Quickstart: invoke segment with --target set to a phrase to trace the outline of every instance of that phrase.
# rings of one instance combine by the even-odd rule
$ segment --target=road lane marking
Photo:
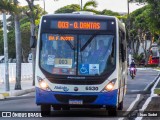
[[[138,94],[136,98],[131,104],[127,110],[127,111],[131,111],[131,110],[134,106],[134,105],[140,98],[140,94]]]
[[[154,94],[154,90],[159,82],[160,80],[160,78],[158,78],[158,79],[151,90],[151,95],[149,96],[153,97],[158,95],[156,94]]]
[[[128,111],[131,111],[134,106],[136,103],[140,98],[140,93],[139,95],[138,93],[136,98],[131,104],[124,114],[124,116],[128,114]],[[117,120],[123,120],[125,118],[120,118]]]
[[[146,109],[150,102],[153,96],[154,97],[158,95],[156,94],[154,94],[154,90],[160,80],[160,78],[158,78],[158,79],[154,85],[151,90],[151,95],[150,96],[146,101],[142,107],[143,108],[138,111],[144,111]],[[143,117],[138,117],[134,120],[142,120]]]
[[[152,84],[156,81],[157,75],[152,82],[149,82],[151,83],[147,85],[144,90],[145,91],[149,88],[151,84]]]
[[[138,92],[142,90],[140,90],[131,90],[128,92]]]
[[[155,77],[155,78],[149,85],[150,85],[154,82],[156,81],[156,82],[152,88],[151,91],[151,96],[150,94],[151,97],[149,97],[143,106],[141,110],[145,110],[146,109],[148,105],[151,100],[151,98],[157,95],[155,93],[154,95],[154,90],[160,80],[160,78],[158,78],[157,82],[156,80],[157,77]],[[135,104],[140,98],[140,94],[138,94],[137,97],[131,104],[127,110],[128,111],[129,111],[133,108]],[[142,120],[143,117],[138,117],[134,120]],[[125,118],[120,118],[117,120],[122,120]],[[145,90],[149,89],[148,88],[148,86],[144,89]],[[127,111],[126,113],[123,115],[126,115]],[[159,75],[159,74],[158,73],[158,75]]]
[[[140,99],[140,94],[137,95],[136,99],[131,104],[127,110],[128,111],[132,110],[133,107],[134,107],[135,104],[136,104],[136,102]],[[156,76],[152,82],[150,82],[151,83],[146,86],[146,88],[144,90],[147,90],[148,88],[152,83],[156,81],[157,76],[160,74],[158,73],[158,75]],[[152,93],[151,94],[154,94],[154,89],[152,88]],[[120,118],[118,120],[123,120],[124,119],[124,117]],[[134,91],[135,92],[135,91],[139,91],[139,90],[131,90],[133,92]],[[158,82],[155,83],[156,85],[154,85],[154,87],[158,84]],[[127,114],[127,112],[124,115],[126,115]],[[157,81],[159,81],[158,79]],[[139,117],[136,117],[139,118]],[[136,119],[139,120],[139,119]],[[148,100],[149,101],[149,99]],[[143,108],[144,109],[144,108]],[[140,120],[141,120],[141,119]]]

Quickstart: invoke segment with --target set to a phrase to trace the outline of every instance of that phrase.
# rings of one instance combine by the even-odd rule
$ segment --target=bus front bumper
[[[37,87],[36,88],[36,103],[37,105],[46,104],[57,105],[55,104],[64,105],[77,105],[73,103],[75,102],[73,101],[77,101],[77,104],[81,103],[81,105],[103,105],[116,106],[117,102],[117,98],[118,90],[114,90],[109,92],[86,92],[88,93],[82,92],[60,92],[46,91],[41,89]],[[71,101],[73,102],[70,102]]]

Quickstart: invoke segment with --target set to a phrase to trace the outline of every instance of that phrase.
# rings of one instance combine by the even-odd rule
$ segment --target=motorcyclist
[[[133,68],[134,68],[134,75],[136,75],[136,66],[133,58],[132,61],[130,65],[130,69]],[[131,72],[131,71],[130,70],[130,72]]]

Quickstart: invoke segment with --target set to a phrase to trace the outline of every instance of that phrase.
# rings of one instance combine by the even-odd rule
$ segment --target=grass
[[[160,88],[155,88],[154,90],[154,94],[158,94],[159,96],[160,92]]]
[[[155,69],[160,70],[160,67],[156,67]]]

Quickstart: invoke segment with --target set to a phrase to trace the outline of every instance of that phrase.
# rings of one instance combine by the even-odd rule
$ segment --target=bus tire
[[[118,105],[118,110],[122,110],[123,108],[123,99]]]
[[[59,106],[53,106],[53,109],[56,110],[61,110],[61,107]]]
[[[113,116],[111,117],[117,116],[117,108],[114,106],[115,107],[111,106],[107,108],[108,112],[108,116]]]
[[[41,105],[41,115],[44,116],[49,116],[51,111],[51,106],[49,105]]]
[[[69,106],[65,106],[61,108],[64,110],[70,110],[70,107]]]

